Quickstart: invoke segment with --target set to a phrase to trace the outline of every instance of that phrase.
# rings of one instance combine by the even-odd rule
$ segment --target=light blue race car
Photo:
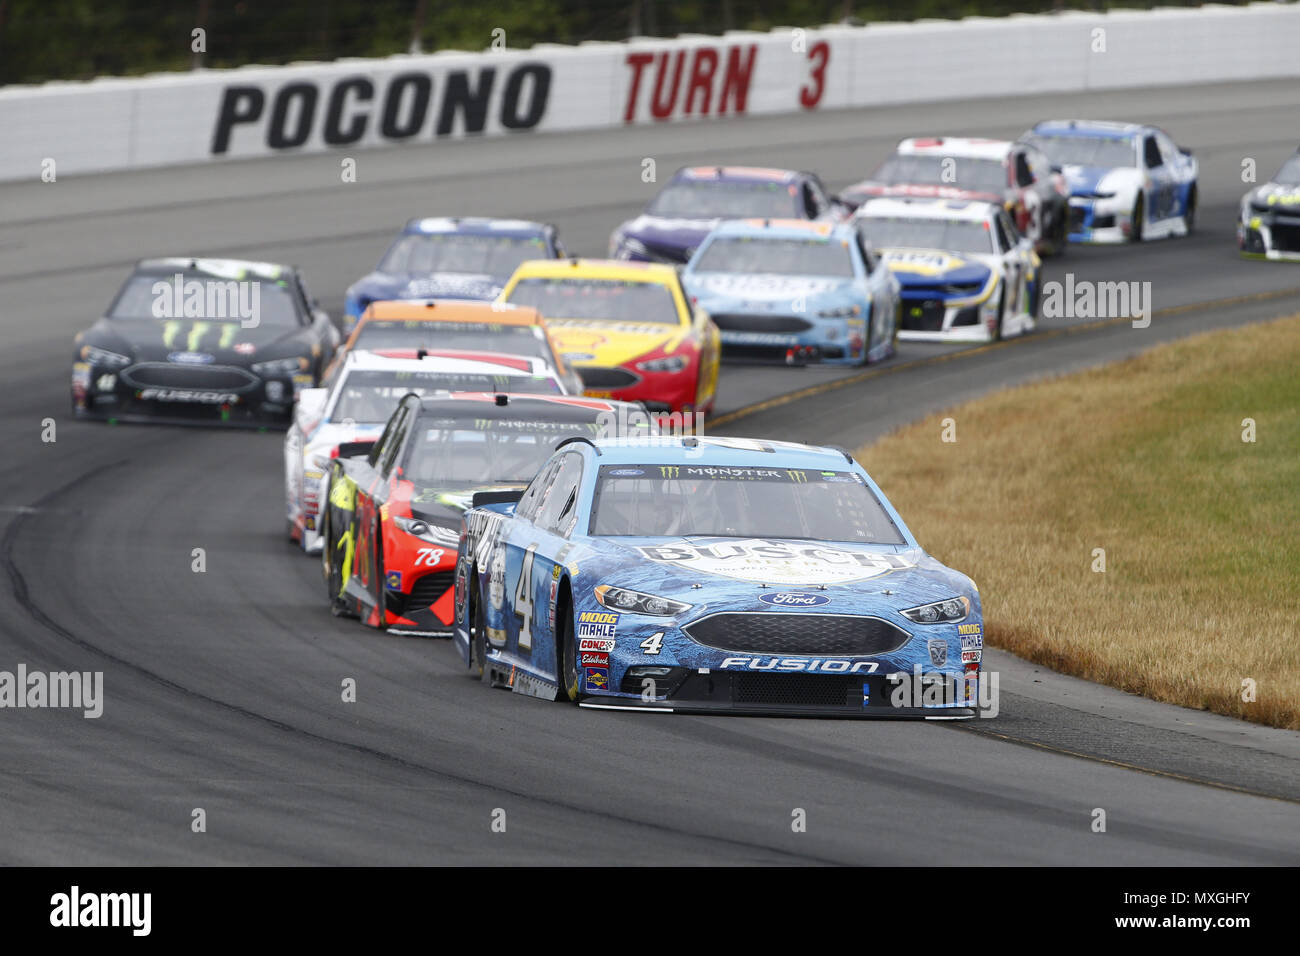
[[[898,282],[854,225],[786,219],[752,219],[722,223],[708,235],[682,272],[682,283],[693,303],[708,313],[720,331],[724,356],[782,361],[788,364],[825,363],[857,365],[880,361],[894,354],[900,297]]]
[[[965,718],[977,713],[983,640],[980,594],[972,581],[926,554],[866,472],[844,450],[747,439],[663,436],[639,439],[565,439],[523,493],[481,492],[464,515],[456,570],[454,639],[466,662],[490,684],[538,697],[612,709],[823,716]]]

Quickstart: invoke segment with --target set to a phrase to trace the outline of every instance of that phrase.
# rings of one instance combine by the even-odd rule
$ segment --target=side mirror
[[[525,492],[525,488],[516,490],[498,491],[480,491],[473,494],[471,500],[471,507],[475,508],[495,504],[515,504],[519,502]]]
[[[375,440],[359,441],[342,443],[338,446],[337,457],[341,459],[347,459],[368,456],[375,444]]]

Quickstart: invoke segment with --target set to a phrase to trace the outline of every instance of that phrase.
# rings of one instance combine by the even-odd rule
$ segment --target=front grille
[[[737,359],[745,361],[786,364],[787,353],[794,346],[778,345],[769,346],[761,345],[723,343],[723,353],[729,359]],[[814,347],[812,354],[806,357],[799,357],[796,364],[802,365],[818,361],[822,354],[820,348]]]
[[[1114,213],[1105,215],[1094,216],[1092,223],[1092,228],[1097,229],[1114,228],[1116,224]]]
[[[795,705],[837,707],[853,704],[861,706],[863,678],[798,674],[773,674],[739,673],[734,676],[732,687],[732,702],[739,704]]]
[[[1300,224],[1285,224],[1277,221],[1271,228],[1271,235],[1274,248],[1281,251],[1300,251]]]
[[[904,299],[901,329],[909,331],[942,331],[946,308],[942,299]]]
[[[426,609],[444,595],[446,591],[454,585],[454,570],[446,570],[427,574],[417,579],[414,584],[407,602],[408,609],[417,610],[422,610]]]
[[[129,387],[138,389],[155,387],[204,391],[215,391],[241,393],[259,387],[261,380],[247,370],[231,366],[183,366],[166,363],[143,363],[126,368],[119,376]]]
[[[776,315],[718,314],[710,316],[720,330],[775,333],[794,333],[806,331],[813,327],[813,323],[805,319],[792,316]]]
[[[952,327],[978,325],[980,320],[979,314],[980,310],[978,306],[973,306],[959,309],[952,322]]]
[[[586,366],[576,368],[586,388],[611,390],[629,387],[640,381],[639,377],[633,373],[621,368],[608,368],[593,366]]]
[[[911,638],[907,631],[881,619],[868,616],[779,612],[733,612],[714,614],[686,625],[683,629],[693,641],[711,647],[731,651],[771,654],[861,656],[882,654],[897,650]]]

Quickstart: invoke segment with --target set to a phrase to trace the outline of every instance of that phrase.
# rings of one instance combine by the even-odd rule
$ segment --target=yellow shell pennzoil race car
[[[544,317],[567,365],[579,373],[589,396],[639,402],[652,412],[711,412],[715,400],[720,358],[719,331],[705,312],[692,307],[681,286],[677,271],[669,265],[607,260],[529,260],[519,266],[503,290],[500,301],[536,308]]]

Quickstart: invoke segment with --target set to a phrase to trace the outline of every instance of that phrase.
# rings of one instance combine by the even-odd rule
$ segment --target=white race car
[[[1069,192],[1070,215],[1069,238],[1072,242],[1119,243],[1186,235],[1193,231],[1197,202],[1198,163],[1188,150],[1178,146],[1166,133],[1156,127],[1133,124],[1079,120],[1041,122],[1020,138],[1044,152],[1055,170],[1063,172]]]
[[[349,351],[329,388],[305,389],[299,394],[292,423],[286,435],[284,445],[287,534],[307,553],[319,553],[322,543],[318,519],[330,462],[342,444],[377,440],[399,400],[408,393],[448,392],[566,394],[565,387],[545,361],[535,357],[473,353],[472,359],[456,353],[420,352],[421,357],[381,352]]]
[[[986,342],[1033,331],[1036,324],[1041,279],[1039,259],[1030,240],[1019,235],[1002,205],[985,201],[881,198],[866,201],[854,215],[862,232],[900,282],[902,299],[899,340],[946,342]]]
[[[1237,226],[1239,250],[1244,257],[1295,261],[1300,260],[1300,151],[1291,156],[1268,182],[1253,188],[1242,197]]]

